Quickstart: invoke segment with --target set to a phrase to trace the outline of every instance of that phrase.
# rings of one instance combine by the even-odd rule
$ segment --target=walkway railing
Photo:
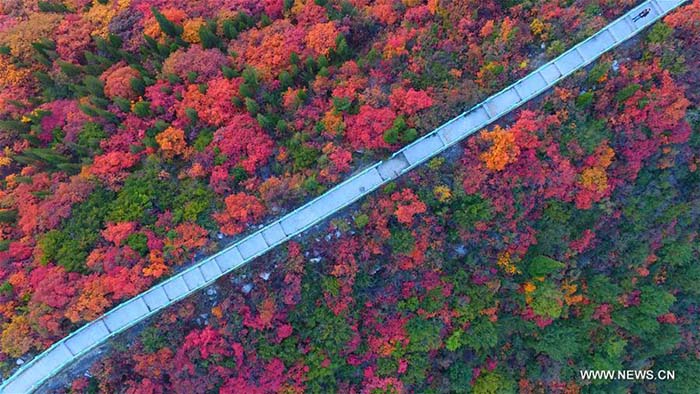
[[[237,268],[310,228],[388,182],[407,172],[545,91],[565,77],[590,63],[606,52],[633,36],[684,2],[686,0],[650,0],[642,3],[595,34],[523,78],[424,136],[394,153],[389,159],[377,163],[354,175],[325,193],[254,233],[118,306],[59,341],[24,365],[0,386],[2,393],[22,394],[32,392],[71,363],[110,338],[206,286]]]

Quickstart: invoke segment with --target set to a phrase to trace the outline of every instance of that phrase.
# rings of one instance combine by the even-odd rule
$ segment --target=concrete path
[[[602,54],[635,35],[670,11],[682,4],[685,0],[649,0],[642,3],[589,38],[515,83],[395,153],[389,159],[375,164],[338,185],[319,197],[234,244],[118,306],[64,338],[26,364],[0,386],[1,393],[23,394],[31,392],[71,363],[108,339],[206,286],[235,269],[276,247],[392,180],[479,130],[548,89],[565,77],[590,63]]]

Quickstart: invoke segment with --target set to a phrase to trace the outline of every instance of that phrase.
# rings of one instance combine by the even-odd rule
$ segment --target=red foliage
[[[304,270],[304,258],[301,254],[301,250],[300,245],[295,242],[291,241],[287,245],[288,251],[288,255],[285,268],[286,272],[284,280],[285,285],[282,292],[282,296],[283,302],[287,305],[295,305],[299,300],[301,293],[301,281]]]
[[[76,63],[82,59],[82,53],[92,44],[91,35],[93,28],[92,22],[87,18],[83,18],[78,15],[73,14],[69,14],[63,20],[56,29],[56,51],[64,60]]]
[[[357,115],[351,115],[346,118],[347,129],[346,132],[347,138],[354,149],[367,149],[388,148],[389,146],[383,139],[384,132],[392,127],[393,122],[396,117],[395,112],[388,108],[374,108],[368,105],[362,105]]]
[[[133,222],[121,222],[119,223],[108,223],[106,229],[102,231],[102,235],[104,239],[110,242],[114,243],[115,246],[120,246],[123,240],[124,240],[136,230],[137,223]]]
[[[393,90],[390,99],[391,107],[398,113],[404,113],[409,115],[413,115],[419,111],[426,109],[432,106],[433,102],[428,93],[424,91],[411,89],[407,90],[400,87]]]
[[[227,159],[227,166],[241,165],[248,173],[254,173],[257,167],[265,163],[271,154],[274,144],[270,138],[260,126],[248,113],[233,115],[227,125],[217,130],[214,135],[214,139],[212,145],[218,147],[222,154],[226,155]]]
[[[356,275],[359,270],[357,261],[354,255],[358,249],[358,242],[354,239],[341,239],[335,248],[334,259],[335,263],[332,268],[330,274],[338,279],[340,286],[340,292],[336,296],[326,292],[324,294],[328,307],[337,315],[348,309],[352,301],[352,290]]]
[[[35,291],[32,297],[32,302],[41,303],[45,304],[53,308],[64,308],[71,300],[77,291],[74,281],[78,274],[68,274],[63,267],[50,265],[52,266],[41,266],[31,272],[29,281],[31,286]]]
[[[139,160],[137,155],[127,152],[112,151],[101,155],[96,156],[92,165],[88,171],[99,179],[103,181],[112,188],[116,188],[124,180],[128,177],[129,173],[127,170],[135,165]]]
[[[228,196],[225,200],[226,210],[220,213],[214,214],[214,218],[219,222],[222,233],[229,235],[234,235],[243,231],[248,224],[256,222],[262,219],[266,212],[265,208],[259,200],[254,196],[243,193],[237,193]]]
[[[229,64],[229,59],[219,50],[215,48],[211,49],[203,49],[199,44],[195,44],[186,49],[181,48],[170,55],[163,63],[162,71],[163,75],[173,74],[186,81],[189,79],[189,74],[192,73],[196,74],[195,82],[202,83],[221,75],[221,71],[222,67]]]
[[[212,355],[218,355],[227,356],[231,355],[231,351],[226,342],[219,332],[208,326],[201,330],[194,330],[187,335],[182,346],[178,351],[178,358],[181,353],[185,353],[190,360],[197,359],[208,359]]]
[[[222,77],[217,77],[207,82],[207,88],[205,93],[201,92],[198,85],[192,84],[188,86],[183,99],[177,106],[177,125],[184,126],[190,122],[186,114],[186,108],[193,108],[197,113],[198,119],[210,125],[219,127],[229,123],[237,111],[231,99],[237,94],[239,86],[241,82],[240,78],[229,80]]]

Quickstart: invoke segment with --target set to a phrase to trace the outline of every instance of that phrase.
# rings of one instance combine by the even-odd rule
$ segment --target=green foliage
[[[585,229],[590,229],[599,217],[601,212],[595,208],[583,211],[577,209],[573,203],[567,203],[554,200],[546,203],[541,219],[537,222],[536,227],[538,231],[537,240],[537,244],[528,252],[532,255],[545,255],[555,256],[566,251],[566,244],[561,242],[562,239],[577,239]]]
[[[137,252],[142,256],[146,256],[149,251],[147,244],[147,239],[146,235],[139,233],[133,233],[128,236],[126,240],[126,244],[132,249]]]
[[[498,334],[494,323],[483,317],[481,317],[471,323],[472,324],[468,331],[464,335],[460,336],[460,343],[472,349],[477,352],[483,352],[496,346],[498,342]]]
[[[246,109],[251,115],[255,117],[260,109],[259,105],[256,101],[249,97],[245,97],[244,101]]]
[[[462,337],[464,333],[461,329],[457,329],[447,338],[445,343],[446,347],[449,351],[454,351],[461,347],[463,343],[462,342]]]
[[[150,214],[153,209],[168,209],[173,206],[174,196],[177,185],[171,182],[160,179],[159,174],[161,170],[160,164],[156,160],[147,161],[143,170],[133,174],[125,181],[124,185],[119,191],[116,198],[110,205],[109,220],[114,222],[133,221],[144,223],[153,223],[156,218]]]
[[[84,72],[82,66],[59,60],[57,63],[62,72],[68,77],[72,78],[76,77],[80,75]]]
[[[641,301],[639,306],[634,306],[616,311],[613,315],[613,321],[632,335],[649,339],[653,338],[655,333],[660,329],[660,324],[657,320],[657,317],[668,312],[675,299],[673,295],[656,286],[647,285],[641,288]]]
[[[86,152],[94,154],[101,153],[100,142],[108,136],[100,124],[92,122],[86,122],[83,126],[81,131],[77,138],[77,143],[80,148]]]
[[[623,369],[622,360],[625,354],[625,348],[628,342],[625,340],[616,336],[612,336],[608,338],[601,344],[594,347],[596,352],[593,358],[592,369],[609,370]]]
[[[179,37],[183,32],[183,27],[176,24],[167,19],[167,18],[154,7],[151,7],[151,11],[159,25],[162,32],[171,37],[175,38]]]
[[[222,47],[223,44],[220,38],[215,34],[216,28],[216,24],[212,23],[208,23],[201,26],[198,32],[202,47],[205,49],[218,48]]]
[[[393,121],[393,126],[389,129],[385,131],[383,137],[385,142],[392,145],[398,142],[407,143],[411,142],[417,138],[418,134],[417,130],[414,128],[409,128],[407,125],[403,116],[399,116]]]
[[[133,113],[137,116],[143,118],[147,117],[151,115],[150,104],[150,102],[144,101],[138,101],[140,102],[136,102],[133,106]]]
[[[333,106],[336,112],[345,112],[349,111],[352,105],[352,101],[345,97],[333,97],[332,102],[333,100]]]
[[[581,324],[577,322],[560,321],[556,321],[544,329],[543,333],[534,338],[529,341],[530,346],[538,352],[544,353],[554,360],[564,363],[568,359],[584,353],[586,350],[590,341],[585,324]]]
[[[146,86],[144,79],[139,77],[140,78],[131,78],[130,82],[130,86],[133,91],[139,96],[143,96],[145,94],[145,90]]]
[[[640,89],[641,89],[641,85],[632,83],[634,84],[629,85],[622,89],[616,94],[615,99],[618,103],[622,103],[624,102],[630,98]]]
[[[109,210],[109,203],[113,197],[113,193],[103,189],[97,189],[90,195],[86,201],[74,207],[71,217],[63,222],[60,229],[48,231],[38,240],[37,245],[41,253],[40,262],[44,264],[52,261],[72,272],[81,272],[85,270],[85,260],[93,246],[100,236],[100,232],[104,226],[104,222]]]
[[[677,240],[677,241],[666,244],[657,254],[662,262],[669,264],[672,267],[681,267],[690,265],[698,261],[697,256],[697,246],[692,243],[688,240]]]
[[[464,195],[453,199],[452,208],[454,219],[456,223],[460,228],[469,229],[473,227],[475,223],[483,221],[490,221],[493,217],[492,208],[489,200],[485,199],[478,195]]]
[[[14,209],[0,209],[0,223],[8,224],[13,223],[14,223],[16,219],[18,214],[18,210]]]
[[[77,174],[80,170],[80,166],[72,160],[75,160],[73,158],[62,154],[51,148],[27,148],[20,154],[14,156],[14,161],[23,164],[30,164],[49,172],[64,171],[70,174]]]
[[[588,282],[588,296],[597,303],[607,303],[611,304],[614,303],[622,292],[622,288],[611,281],[609,277],[604,275],[595,275],[590,278]]]
[[[400,254],[410,254],[413,250],[415,246],[415,239],[413,235],[410,230],[402,229],[396,229],[391,231],[391,237],[388,243],[393,253]]]
[[[675,371],[675,379],[671,379],[655,382],[657,385],[657,392],[670,393],[695,393],[700,385],[700,364],[694,356],[690,355],[682,355],[675,353],[659,359],[655,364],[659,366],[658,368],[670,371]]]
[[[443,324],[438,320],[434,319],[426,319],[417,317],[410,320],[406,323],[406,329],[410,340],[407,349],[410,352],[426,352],[440,348],[442,344],[440,333]]]
[[[299,170],[309,168],[316,163],[319,158],[321,154],[321,151],[308,145],[301,143],[297,143],[290,146],[289,152],[294,162],[293,167],[295,170]]]
[[[686,266],[677,267],[669,271],[669,282],[677,285],[681,291],[693,296],[700,296],[700,286],[696,285],[700,282],[700,265],[694,263]]]
[[[476,380],[472,389],[474,394],[512,394],[516,393],[515,383],[512,379],[507,377],[503,374],[496,371],[491,372],[486,372],[481,374]]]
[[[534,312],[539,315],[555,319],[560,317],[563,307],[563,295],[560,289],[553,285],[547,282],[544,282],[537,285],[537,289],[532,294],[532,301],[531,306]]]
[[[209,213],[213,210],[215,197],[212,191],[198,180],[186,179],[178,187],[179,192],[174,199],[173,204],[174,208],[173,213],[173,220],[177,223],[184,221],[195,221],[206,226],[211,224],[206,220]]]
[[[355,216],[354,219],[355,226],[359,229],[363,229],[369,222],[369,216],[366,214],[362,213]]]
[[[609,62],[599,61],[593,66],[589,72],[587,79],[587,84],[595,84],[599,81],[603,79],[607,74],[610,69],[611,65]]]
[[[237,38],[239,33],[238,29],[236,28],[236,24],[234,20],[228,19],[223,21],[222,26],[223,33],[225,38],[232,40]]]
[[[157,327],[149,326],[142,331],[140,335],[140,339],[144,349],[146,353],[154,353],[164,347],[168,346],[168,341],[165,335]]]
[[[462,360],[458,359],[450,366],[447,372],[447,375],[449,379],[449,392],[456,394],[469,394],[471,386],[470,384],[473,376],[473,370],[470,364]]]
[[[192,144],[192,145],[197,152],[201,152],[204,151],[214,138],[214,131],[205,129],[200,131]]]
[[[8,281],[4,281],[0,286],[0,295],[4,296],[8,296],[12,294],[13,290],[14,289],[12,284]]]
[[[647,38],[648,41],[653,44],[660,44],[666,42],[667,39],[672,36],[673,32],[673,28],[672,28],[662,21],[657,22],[659,23],[655,23],[648,33]]]
[[[197,112],[194,108],[188,107],[186,109],[185,107],[185,112],[186,116],[191,124],[195,124],[199,121],[199,116]]]
[[[592,154],[599,145],[611,136],[607,123],[605,119],[589,119],[584,122],[576,125],[574,132],[571,137],[579,142],[579,144],[587,154]],[[571,139],[568,138],[563,139],[564,143]]]
[[[558,271],[565,267],[565,264],[548,257],[544,256],[537,256],[532,258],[529,264],[528,268],[528,272],[531,276],[536,277],[543,277],[550,274]]]
[[[579,108],[584,109],[589,107],[593,104],[594,93],[589,91],[581,94],[577,97],[576,102],[576,106]]]
[[[222,66],[222,72],[225,78],[226,77],[227,79],[231,79],[238,76],[238,73],[233,68],[226,66]]]

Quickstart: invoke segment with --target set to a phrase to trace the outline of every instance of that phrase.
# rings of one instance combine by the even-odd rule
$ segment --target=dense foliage
[[[0,5],[0,294],[0,364],[5,373],[16,365],[13,359],[34,355],[84,322],[95,318],[117,303],[147,288],[196,256],[217,249],[217,236],[236,236],[254,224],[304,202],[369,161],[384,156],[533,68],[544,57],[556,55],[570,44],[590,34],[633,2],[567,1],[429,1],[149,0],[4,0]],[[406,230],[391,237],[398,250],[408,251],[412,236]],[[588,200],[600,199],[607,191],[590,189]],[[494,149],[493,167],[508,164]],[[600,168],[589,173],[591,182],[600,182]],[[676,22],[691,35],[694,26]],[[397,204],[412,197],[400,193]],[[408,211],[418,208],[407,200]]]
[[[615,51],[500,125],[492,127],[464,142],[455,161],[439,157],[372,196],[351,212],[332,221],[321,233],[311,234],[219,282],[207,292],[165,311],[133,341],[118,342],[110,356],[92,365],[91,376],[75,379],[70,392],[189,393],[329,393],[515,393],[623,393],[634,392],[695,393],[700,385],[700,314],[699,217],[700,195],[700,117],[696,78],[700,70],[700,48],[692,46],[698,27],[675,14],[653,27],[634,47]],[[579,370],[610,370],[633,369],[675,370],[675,381],[582,381]],[[697,1],[684,15],[699,18]],[[236,195],[231,199],[247,201],[248,197]],[[371,116],[384,117],[375,108]]]

